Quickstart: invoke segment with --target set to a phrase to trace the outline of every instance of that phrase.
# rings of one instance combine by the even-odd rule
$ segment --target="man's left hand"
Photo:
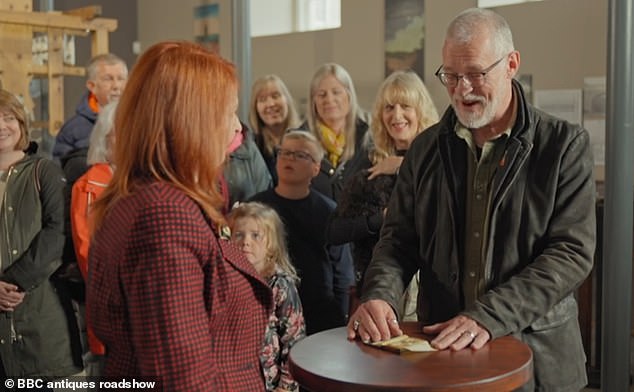
[[[481,349],[491,338],[490,333],[484,328],[479,325],[475,320],[463,315],[459,315],[447,321],[423,327],[423,332],[427,334],[438,334],[430,343],[435,349],[443,350],[447,348],[456,351],[469,347],[473,349]]]

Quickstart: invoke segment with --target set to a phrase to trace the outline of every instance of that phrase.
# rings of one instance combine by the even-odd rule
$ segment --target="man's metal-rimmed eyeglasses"
[[[483,85],[486,79],[486,75],[494,68],[505,59],[509,55],[505,55],[493,63],[493,64],[479,72],[471,72],[463,74],[441,72],[443,65],[440,66],[435,73],[435,75],[440,81],[444,85],[448,87],[453,88],[457,86],[460,80],[463,80],[464,82],[472,87],[479,87]]]
[[[282,157],[286,159],[297,159],[301,160],[310,161],[314,163],[317,163],[315,159],[308,153],[303,151],[296,151],[285,149],[276,146],[275,151],[277,158]]]

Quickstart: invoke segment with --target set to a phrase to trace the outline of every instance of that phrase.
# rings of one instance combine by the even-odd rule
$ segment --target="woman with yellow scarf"
[[[334,63],[326,63],[317,69],[311,81],[306,122],[302,127],[312,132],[322,144],[326,152],[326,156],[321,163],[321,172],[313,181],[313,188],[336,201],[342,188],[344,180],[361,168],[368,166],[369,162],[368,154],[363,145],[363,139],[369,127],[369,120],[364,120],[365,114],[358,106],[355,89],[350,75],[341,65]]]

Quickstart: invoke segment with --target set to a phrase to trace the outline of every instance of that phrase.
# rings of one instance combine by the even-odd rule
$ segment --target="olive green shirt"
[[[485,264],[489,224],[489,213],[492,193],[491,188],[492,180],[499,164],[503,158],[506,147],[506,143],[511,131],[510,127],[497,138],[485,142],[481,149],[476,145],[470,130],[458,123],[456,127],[456,134],[465,141],[469,148],[467,152],[468,176],[468,184],[472,184],[467,190],[465,201],[466,205],[465,212],[465,225],[464,262],[461,274],[464,306],[467,307],[474,303],[477,298],[485,292],[486,277]]]

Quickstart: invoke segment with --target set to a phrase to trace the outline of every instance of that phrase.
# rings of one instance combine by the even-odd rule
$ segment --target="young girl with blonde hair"
[[[296,271],[290,260],[287,249],[283,223],[275,210],[259,202],[251,202],[238,204],[227,217],[232,233],[232,241],[240,247],[249,261],[272,289],[275,305],[267,326],[263,348],[260,355],[267,391],[298,391],[298,385],[291,375],[288,368],[288,355],[292,346],[305,336],[305,326],[301,302],[296,287],[299,281]]]

